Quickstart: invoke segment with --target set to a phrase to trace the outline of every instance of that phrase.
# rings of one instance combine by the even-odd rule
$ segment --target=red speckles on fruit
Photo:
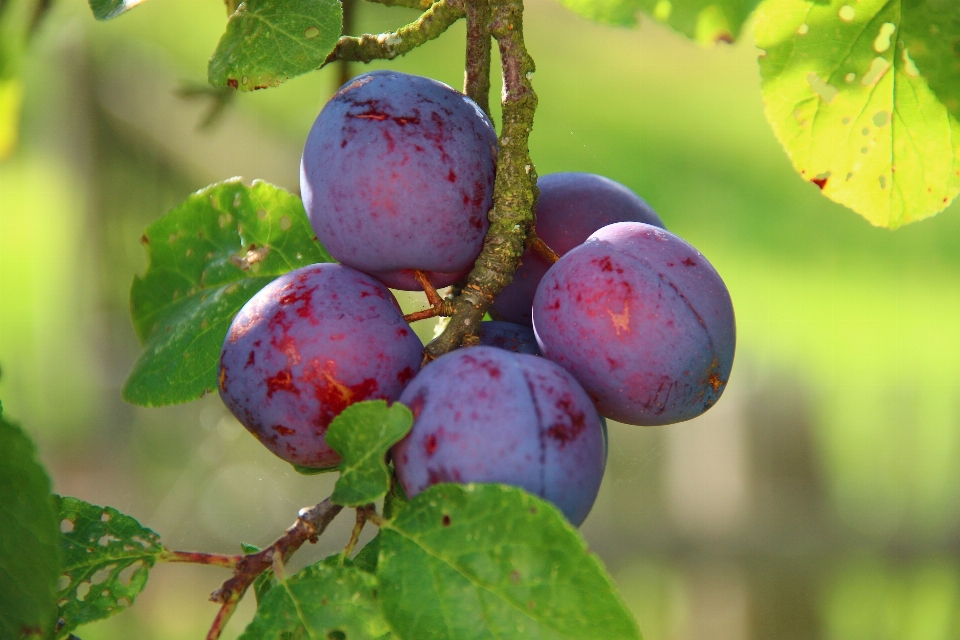
[[[438,445],[437,436],[434,434],[429,434],[426,439],[424,445],[424,450],[427,456],[428,457],[432,457],[436,452]]]
[[[300,390],[294,386],[292,375],[290,370],[283,370],[265,379],[267,392],[266,394],[269,399],[276,393],[280,391],[285,391],[299,396]]]
[[[395,300],[386,288],[371,277],[341,265],[326,263],[308,266],[280,277],[256,294],[237,315],[222,346],[220,364],[221,398],[238,420],[275,454],[294,464],[323,468],[338,465],[340,457],[326,445],[324,437],[328,424],[348,405],[365,399],[397,400],[405,384],[419,369],[423,346],[403,319]]]

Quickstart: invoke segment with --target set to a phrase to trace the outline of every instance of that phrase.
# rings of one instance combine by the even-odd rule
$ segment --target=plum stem
[[[236,11],[238,7],[242,0],[224,0],[226,8],[228,18],[233,15]]]
[[[467,0],[465,9],[467,32],[464,93],[474,101],[491,118],[489,103],[491,60],[490,7],[489,0]]]
[[[328,498],[316,505],[301,510],[295,523],[288,528],[274,543],[258,552],[245,555],[238,560],[234,568],[234,575],[223,583],[221,587],[211,594],[210,600],[222,604],[207,636],[207,640],[217,640],[240,600],[248,588],[259,575],[269,568],[281,567],[306,541],[315,542],[341,510],[342,506],[335,504]]]
[[[355,509],[356,515],[356,520],[350,538],[341,555],[341,562],[350,556],[358,541],[361,533],[366,521],[366,509],[373,505],[368,506]]]
[[[178,563],[189,563],[200,564],[225,568],[234,569],[241,560],[243,556],[235,555],[227,555],[193,552],[175,551],[166,550],[159,556],[159,560],[165,562]]]
[[[452,314],[453,310],[452,302],[441,297],[424,272],[419,270],[413,270],[413,275],[423,289],[426,296],[431,307],[425,310],[411,313],[404,316],[404,318],[408,323],[420,320],[441,316],[448,316]]]
[[[530,82],[536,66],[525,48],[522,22],[523,0],[489,0],[491,9],[490,33],[498,42],[503,80],[502,117],[497,170],[494,188],[493,207],[488,215],[490,225],[483,247],[461,293],[453,302],[454,312],[444,332],[425,347],[425,360],[429,361],[461,346],[474,343],[484,314],[496,295],[511,281],[535,221],[534,213],[538,191],[536,185],[537,175],[529,153],[529,135],[532,129],[538,99]]]
[[[413,270],[413,275],[417,281],[422,287],[430,305],[435,307],[443,303],[443,299],[439,294],[424,272],[420,270]]]
[[[429,41],[438,37],[454,23],[464,16],[463,0],[439,0],[433,4],[415,21],[393,32],[378,34],[365,34],[357,37],[342,36],[320,68],[338,60],[368,63],[376,59],[394,59]]]
[[[529,240],[529,244],[531,249],[542,257],[552,263],[556,263],[561,257],[553,251],[545,242],[534,234]]]

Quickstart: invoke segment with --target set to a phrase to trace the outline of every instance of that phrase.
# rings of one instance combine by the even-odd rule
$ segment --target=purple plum
[[[587,394],[570,374],[546,359],[484,346],[456,350],[437,359],[422,370],[402,393],[399,401],[411,408],[415,418],[411,432],[393,448],[393,459],[398,477],[406,493],[411,497],[439,482],[494,482],[518,486],[554,503],[575,526],[579,526],[589,513],[599,489],[605,467],[604,438],[600,419]]]
[[[695,248],[674,234],[648,224],[625,222],[606,226],[554,264],[541,281],[533,305],[534,330],[544,356],[569,370],[590,394],[602,415],[623,423],[639,425],[658,425],[684,421],[700,415],[718,400],[728,380],[735,352],[735,317],[728,290],[714,268]]]
[[[500,321],[487,321],[481,323],[479,336],[480,344],[499,348],[518,353],[541,356],[534,332],[530,327],[513,323]]]
[[[428,78],[391,71],[382,70],[361,74],[340,88],[319,114],[307,138],[301,162],[301,193],[313,229],[324,246],[340,262],[374,276],[392,288],[421,290],[411,270],[422,270],[436,288],[452,284],[467,274],[481,249],[488,226],[496,166],[497,140],[493,125],[473,101],[449,86]]]
[[[326,444],[324,435],[331,421],[350,404],[367,399],[395,400],[420,368],[422,344],[404,320],[393,294],[376,279],[346,266],[326,263],[308,266],[281,276],[258,292],[236,315],[224,341],[220,358],[219,388],[222,401],[244,426],[273,453],[292,464],[318,469],[338,466],[341,457]]]
[[[539,196],[536,213],[536,235],[560,257],[582,243],[594,232],[603,227],[618,222],[641,222],[664,228],[662,221],[647,203],[624,185],[595,174],[570,172],[544,175],[538,179]],[[551,265],[548,259],[528,248],[521,257],[521,265],[514,274],[513,281],[499,293],[493,304],[495,314],[504,320],[529,326],[532,322],[531,308],[538,284]]]

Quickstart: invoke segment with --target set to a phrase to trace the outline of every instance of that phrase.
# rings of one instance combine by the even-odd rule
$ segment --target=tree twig
[[[367,0],[370,2],[380,4],[387,6],[395,6],[423,10],[427,9],[433,4],[433,0]]]
[[[489,97],[490,87],[491,49],[490,20],[491,14],[489,0],[467,0],[465,10],[467,29],[464,93],[480,106],[483,111],[490,117]]]
[[[462,292],[454,302],[454,312],[444,332],[425,347],[425,360],[433,359],[462,345],[474,343],[483,315],[501,289],[511,281],[524,249],[527,235],[533,228],[536,199],[536,173],[529,154],[528,141],[538,100],[530,81],[536,66],[524,47],[522,23],[522,0],[491,0],[491,33],[498,43],[501,56],[504,89],[502,101],[502,125],[492,209],[489,213],[490,227],[482,250]]]
[[[159,556],[159,560],[165,562],[178,563],[192,563],[234,569],[244,556],[236,555],[227,555],[164,550],[164,552]]]
[[[308,541],[315,542],[343,507],[327,499],[318,504],[301,510],[295,523],[280,536],[274,543],[258,552],[243,556],[236,564],[233,576],[211,595],[210,600],[222,605],[207,636],[207,640],[217,640],[237,605],[247,589],[260,574],[267,569],[273,568],[279,559],[279,566],[286,563],[292,554]]]
[[[339,39],[334,49],[328,56],[321,67],[338,60],[346,60],[367,63],[376,59],[393,59],[406,53],[430,40],[437,38],[455,22],[464,16],[463,3],[468,0],[440,0],[428,8],[418,20],[393,32],[378,34],[365,34],[358,37],[344,36]]]

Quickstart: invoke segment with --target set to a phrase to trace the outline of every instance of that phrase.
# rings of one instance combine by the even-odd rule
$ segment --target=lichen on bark
[[[535,221],[534,214],[537,195],[535,170],[529,152],[529,136],[532,129],[537,100],[531,81],[535,68],[533,60],[527,52],[523,37],[523,0],[490,0],[491,15],[490,33],[497,41],[501,57],[503,82],[501,135],[492,209],[489,214],[490,227],[482,250],[460,294],[453,302],[453,313],[444,331],[425,348],[425,360],[431,360],[463,345],[475,344],[483,316],[495,297],[512,279]]]

